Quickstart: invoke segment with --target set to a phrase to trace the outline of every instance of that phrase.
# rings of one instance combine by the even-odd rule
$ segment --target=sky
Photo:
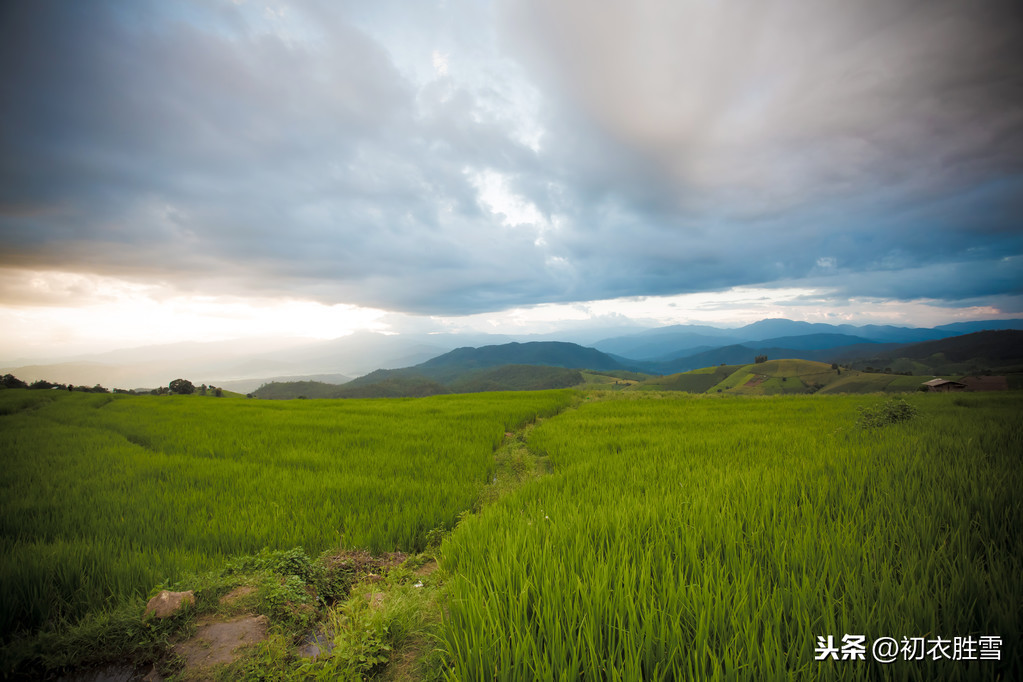
[[[544,332],[570,327],[706,323],[733,327],[764,318],[928,326],[964,320],[1023,317],[1023,11],[1015,0],[778,0],[417,0],[413,1],[139,0],[78,2],[40,0],[0,5],[0,357],[31,357],[178,341],[285,336],[332,338],[358,330]]]

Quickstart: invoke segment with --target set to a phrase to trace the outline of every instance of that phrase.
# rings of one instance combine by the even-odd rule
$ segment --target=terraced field
[[[132,595],[145,595],[155,585],[217,564],[234,555],[301,546],[312,553],[339,546],[376,550],[420,550],[430,529],[452,527],[459,513],[472,508],[493,471],[492,451],[515,425],[559,412],[575,398],[567,391],[446,396],[425,399],[269,401],[188,396],[126,396],[48,391],[0,390],[0,547],[0,636],[59,617],[74,617]]]
[[[410,655],[433,659],[428,679],[923,680],[1021,679],[1022,571],[1023,393],[907,394],[908,408],[888,422],[878,395],[731,395],[740,390],[767,390],[824,374],[818,363],[773,361],[731,370],[720,396],[646,390],[557,391],[460,395],[415,399],[281,402],[191,397],[142,397],[17,390],[0,391],[0,524],[3,545],[0,579],[5,644],[18,628],[62,628],[194,571],[212,569],[225,590],[239,554],[259,554],[254,563],[288,564],[325,549],[417,551],[441,535],[440,570],[427,578],[407,566],[388,579],[393,602],[374,612],[379,587],[298,613],[290,600],[311,600],[309,582],[287,572],[258,578],[272,638],[234,668],[243,678],[332,679],[400,678]],[[997,642],[998,658],[927,657],[881,664],[868,645],[884,637]],[[143,635],[153,657],[165,644],[139,613],[120,611],[119,630],[99,630],[128,653]],[[295,622],[329,624],[336,649],[321,661],[302,662]],[[863,661],[821,660],[822,642],[860,636],[868,643]],[[398,634],[432,620],[435,628],[409,651],[396,653]],[[862,426],[865,407],[883,418]]]

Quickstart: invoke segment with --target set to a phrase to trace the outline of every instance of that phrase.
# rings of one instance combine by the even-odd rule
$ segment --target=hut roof
[[[964,386],[964,384],[952,380],[948,380],[940,378],[936,378],[926,382],[925,381],[923,385],[934,387],[939,386],[951,384],[953,385]]]

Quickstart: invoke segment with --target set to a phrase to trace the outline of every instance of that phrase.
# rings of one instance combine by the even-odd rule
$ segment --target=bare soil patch
[[[1006,376],[973,376],[969,377],[964,377],[959,381],[966,386],[968,391],[1003,391],[1008,390],[1008,384]]]
[[[243,647],[253,645],[266,639],[268,621],[265,616],[245,616],[228,621],[207,621],[200,624],[192,637],[174,647],[173,651],[184,659],[186,676],[190,676],[210,666],[232,663],[239,658]]]

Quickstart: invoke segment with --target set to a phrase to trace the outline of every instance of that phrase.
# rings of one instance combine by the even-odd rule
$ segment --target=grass
[[[719,366],[704,368],[683,373],[649,379],[641,385],[640,390],[675,390],[696,393],[706,392],[715,387],[741,367],[736,365],[719,365]]]
[[[57,619],[74,620],[91,611],[147,594],[153,585],[216,566],[232,555],[302,546],[314,552],[338,546],[385,550],[420,551],[431,529],[452,527],[461,512],[474,507],[494,471],[493,451],[514,426],[556,413],[574,400],[573,392],[559,391],[381,401],[265,401],[179,397],[141,397],[43,391],[0,391],[0,443],[5,465],[0,472],[0,639]]]
[[[909,422],[869,431],[856,427],[857,409],[877,401],[874,397],[672,398],[663,394],[649,399],[591,401],[534,429],[529,445],[550,457],[556,472],[526,485],[460,525],[443,546],[445,567],[457,577],[444,639],[454,660],[449,679],[1016,679],[1022,673],[1018,650],[1023,563],[1020,453],[1023,449],[1022,396],[978,395],[971,409],[946,396],[912,396],[921,415]],[[1001,635],[1005,657],[1001,662],[914,662],[886,667],[874,661],[852,664],[814,661],[816,637],[847,634],[879,637]]]
[[[927,377],[865,372],[845,369],[837,370],[827,363],[792,359],[782,359],[756,364],[710,367],[679,374],[649,379],[638,386],[636,390],[673,390],[697,393],[744,395],[772,395],[814,393],[830,394],[888,392],[893,394],[916,391]],[[1018,383],[1010,375],[1010,388]]]
[[[270,617],[271,637],[219,674],[218,679],[475,679],[923,680],[1019,679],[1023,559],[1022,394],[909,394],[899,417],[858,425],[861,414],[887,414],[883,396],[695,396],[675,391],[609,391],[455,395],[411,400],[265,402],[0,391],[0,446],[9,466],[0,472],[4,552],[0,584],[5,616],[50,623],[29,642],[38,671],[98,662],[116,656],[159,663],[174,674],[167,647],[199,615],[243,609]],[[1001,636],[1001,661],[815,661],[818,636],[922,637]],[[141,619],[141,601],[160,586],[196,590],[196,612],[153,629]],[[385,571],[337,549],[341,527],[348,547],[427,551]],[[295,655],[303,633],[322,627],[332,630],[336,653],[309,662]],[[800,366],[760,364],[773,373],[764,383],[801,380]],[[218,598],[240,584],[256,588],[239,606],[221,606]],[[434,574],[419,569],[436,554],[442,565]],[[362,578],[369,571],[384,574],[379,583]]]

